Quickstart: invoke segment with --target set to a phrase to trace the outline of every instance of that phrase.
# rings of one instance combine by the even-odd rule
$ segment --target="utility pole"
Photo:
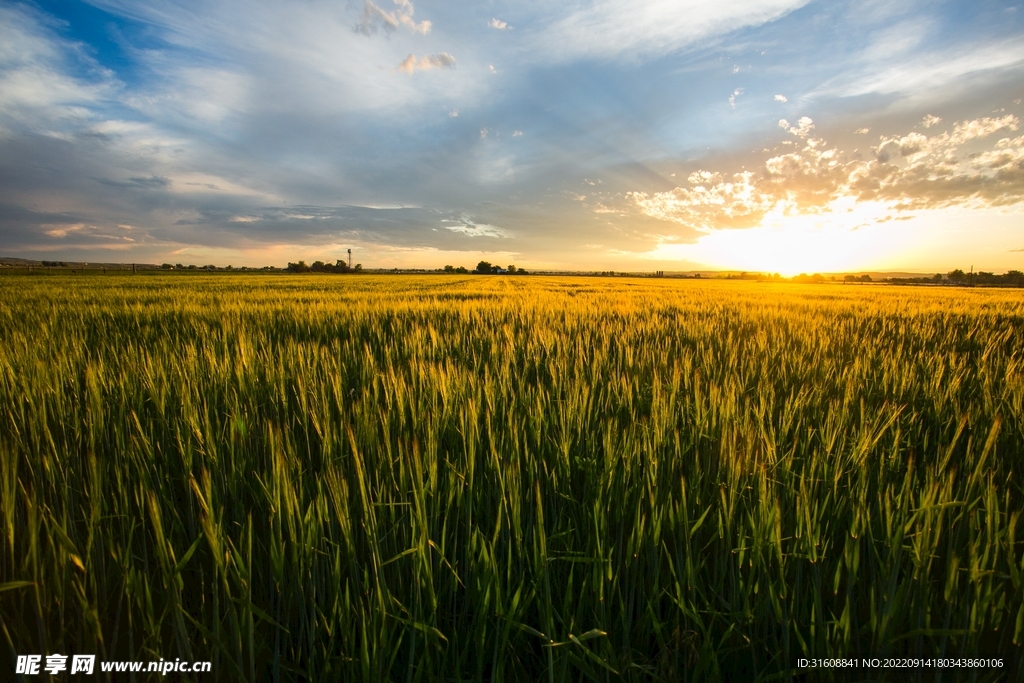
[[[348,255],[348,265],[350,270],[351,270],[352,264],[352,250],[350,247],[347,251]]]

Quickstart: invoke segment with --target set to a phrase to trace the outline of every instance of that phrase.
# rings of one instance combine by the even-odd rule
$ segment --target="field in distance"
[[[1024,634],[1024,499],[1020,467],[1024,444],[1024,297],[1016,290],[848,287],[690,280],[436,276],[221,276],[0,279],[0,625],[10,653],[96,653],[102,659],[210,659],[213,679],[263,681],[784,680],[802,657],[1003,657],[1005,669],[977,671],[978,680],[995,680],[1019,666]]]

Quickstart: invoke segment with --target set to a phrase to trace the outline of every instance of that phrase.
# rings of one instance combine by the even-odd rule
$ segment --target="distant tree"
[[[489,262],[481,260],[478,264],[476,268],[476,272],[480,274],[492,274],[492,264]]]
[[[181,263],[177,263],[174,267],[175,269],[180,270],[185,269],[185,265],[184,267]]]
[[[974,284],[995,284],[1001,281],[999,276],[995,276],[994,273],[985,271],[980,271],[975,275]]]
[[[363,267],[361,263],[357,263],[353,268],[353,272],[357,273],[361,273],[363,271]]]
[[[456,268],[454,272],[458,274],[468,274],[469,272],[467,268],[463,266],[460,266]]]
[[[455,271],[455,267],[451,265],[445,265],[443,269],[444,272],[449,273],[454,273]]]
[[[191,264],[186,268],[189,270],[196,270],[197,268],[197,266],[193,264]]]
[[[936,282],[940,282],[944,279],[943,278],[942,274],[938,273],[937,273],[933,276],[932,280]]]
[[[161,269],[168,270],[172,269],[174,267],[170,264],[168,263],[164,263],[161,265]]]
[[[311,269],[302,259],[297,263],[293,263],[289,262],[287,266],[287,271],[296,273],[307,272]]]
[[[962,269],[955,269],[947,274],[948,281],[955,283],[962,283],[967,280],[967,276]]]

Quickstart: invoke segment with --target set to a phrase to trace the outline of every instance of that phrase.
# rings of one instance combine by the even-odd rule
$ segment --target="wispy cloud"
[[[500,20],[496,18],[492,18],[488,24],[492,28],[499,30],[510,30],[514,27],[509,26],[505,21]]]
[[[782,103],[786,103],[788,101],[787,97],[781,94],[776,94],[774,97],[774,101]]]
[[[920,51],[897,60],[869,61],[859,65],[851,65],[844,74],[824,84],[814,92],[813,96],[839,96],[846,97],[877,93],[916,93],[939,88],[969,75],[1024,65],[1024,42],[1013,40],[971,44]]]
[[[558,61],[568,61],[585,58],[611,59],[626,54],[653,55],[665,54],[691,46],[698,41],[725,34],[741,28],[760,25],[777,19],[806,4],[808,0],[740,0],[736,2],[709,3],[698,0],[654,0],[638,3],[628,0],[598,0],[589,3],[575,2],[567,13],[554,21],[536,37],[546,57]]]

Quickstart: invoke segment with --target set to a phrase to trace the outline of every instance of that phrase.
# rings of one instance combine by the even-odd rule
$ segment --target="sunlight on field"
[[[0,277],[0,563],[0,600],[13,651],[93,652],[129,660],[149,653],[213,662],[213,676],[223,680],[696,680],[782,678],[799,656],[848,656],[857,652],[926,656],[1018,652],[1024,641],[1024,544],[1019,453],[1024,452],[1024,300],[1019,291],[602,278],[219,275]]]

